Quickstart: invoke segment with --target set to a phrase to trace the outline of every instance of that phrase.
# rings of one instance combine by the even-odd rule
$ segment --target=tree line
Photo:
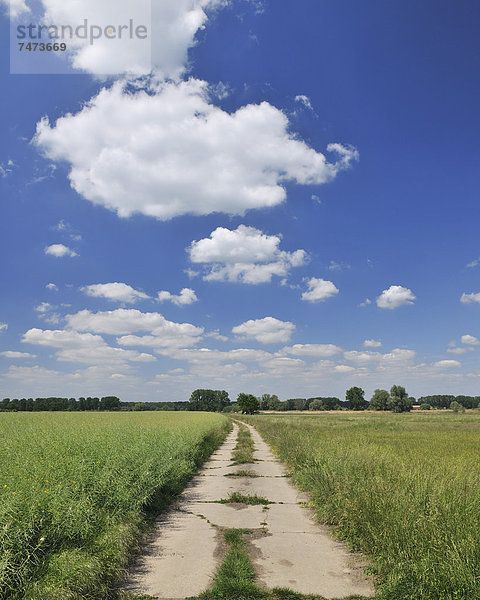
[[[51,411],[194,411],[221,412],[239,412],[252,413],[260,411],[294,411],[371,410],[399,412],[409,412],[415,404],[425,410],[432,409],[450,409],[459,410],[478,408],[480,404],[480,396],[452,395],[439,395],[423,396],[419,398],[410,397],[403,386],[395,385],[389,390],[376,389],[370,401],[366,400],[364,390],[355,386],[346,391],[345,400],[334,397],[291,398],[281,402],[277,395],[264,393],[260,398],[252,394],[240,393],[235,402],[231,401],[226,390],[198,389],[193,391],[188,401],[170,402],[122,402],[117,396],[68,398],[59,397],[10,399],[6,398],[0,402],[0,412],[11,412],[28,411],[32,412]]]

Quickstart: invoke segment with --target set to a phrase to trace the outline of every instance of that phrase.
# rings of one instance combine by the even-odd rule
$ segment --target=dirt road
[[[232,466],[231,452],[235,446],[238,427],[236,426],[224,443],[214,454],[185,490],[176,506],[158,520],[156,529],[142,556],[132,572],[125,589],[131,592],[156,596],[163,600],[176,600],[197,595],[210,586],[221,561],[223,551],[222,528],[241,528],[254,530],[249,539],[252,560],[257,574],[257,583],[264,588],[286,587],[301,593],[319,594],[327,598],[342,598],[353,594],[370,596],[374,593],[371,583],[364,575],[362,564],[356,555],[352,555],[344,545],[332,538],[329,529],[315,523],[309,510],[301,504],[308,499],[294,488],[287,477],[285,467],[273,455],[270,449],[254,428],[249,427],[255,444],[254,464]],[[267,506],[240,504],[219,504],[219,500],[226,499],[234,491],[246,496],[259,495],[273,503]],[[255,472],[256,477],[232,477],[227,475],[245,469]]]

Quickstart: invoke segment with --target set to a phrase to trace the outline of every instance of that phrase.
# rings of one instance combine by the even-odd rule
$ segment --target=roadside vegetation
[[[297,485],[310,493],[312,505],[320,522],[333,525],[339,537],[348,541],[353,549],[362,551],[370,558],[373,572],[377,580],[380,597],[385,600],[469,600],[480,597],[480,456],[480,413],[422,412],[406,414],[366,412],[356,413],[347,412],[306,416],[278,415],[263,415],[243,418],[254,426],[288,466]]]
[[[248,538],[254,533],[249,529],[226,529],[223,533],[227,549],[226,555],[218,571],[211,589],[201,594],[198,598],[188,600],[325,600],[324,596],[308,595],[303,595],[288,589],[278,588],[271,590],[264,590],[255,583],[255,571],[248,553]],[[362,600],[360,596],[350,596],[347,600]],[[141,600],[139,597],[134,600]]]
[[[1,414],[0,419],[0,591],[0,598],[16,600],[74,600],[112,597],[111,592],[143,530],[150,520],[172,501],[200,465],[220,443],[230,426],[228,420],[220,414],[190,413],[35,413]]]
[[[255,462],[253,457],[254,445],[249,429],[245,425],[240,423],[239,426],[239,431],[237,437],[237,443],[233,451],[232,456],[233,460],[232,465],[242,464],[249,464]]]

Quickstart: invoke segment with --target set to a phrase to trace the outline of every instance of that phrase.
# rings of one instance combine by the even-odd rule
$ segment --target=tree
[[[463,405],[456,401],[453,401],[450,405],[450,409],[452,409],[455,413],[464,412],[465,412],[465,408]]]
[[[120,401],[118,397],[112,396],[107,396],[109,397],[104,397],[100,399],[99,406],[99,410],[106,411],[118,411],[120,408]]]
[[[243,414],[253,414],[258,411],[260,407],[260,403],[258,399],[253,394],[240,393],[237,399],[237,403],[239,408]]]
[[[363,389],[355,386],[346,391],[346,401],[349,402],[349,408],[352,410],[365,410],[368,406],[368,402],[365,400],[364,395],[365,393]]]
[[[260,401],[260,410],[278,410],[278,406],[280,402],[277,395],[273,395],[267,394],[263,394]]]
[[[396,413],[407,412],[411,410],[412,406],[412,402],[409,397],[404,387],[396,385],[393,385],[390,391],[391,410]]]
[[[391,409],[391,405],[389,391],[381,389],[376,389],[370,401],[370,409],[375,410],[382,411],[386,411]]]
[[[431,405],[427,403],[422,403],[419,408],[421,410],[431,410]]]
[[[322,400],[319,398],[315,398],[317,399],[312,400],[309,405],[309,410],[314,410],[316,411],[325,410],[324,407]]]
[[[191,393],[191,395],[188,406],[188,410],[193,411],[223,412],[221,411],[230,404],[228,393],[224,390],[198,389]]]

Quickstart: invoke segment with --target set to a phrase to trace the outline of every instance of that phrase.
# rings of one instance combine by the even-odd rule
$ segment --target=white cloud
[[[441,369],[454,369],[458,368],[462,366],[460,362],[455,360],[443,360],[432,363],[433,367]]]
[[[13,171],[16,165],[14,163],[11,159],[4,163],[0,163],[0,177],[5,178],[9,176]]]
[[[289,347],[284,347],[280,352],[295,356],[329,357],[339,353],[343,350],[336,345],[330,344],[296,344]]]
[[[26,4],[25,0],[0,0],[0,3],[4,5],[8,10],[10,17],[15,18],[24,13],[30,11],[29,7]]]
[[[393,285],[381,293],[381,295],[377,297],[376,301],[378,308],[389,309],[395,309],[399,307],[413,304],[416,298],[412,291],[405,287],[397,285]]]
[[[449,347],[451,348],[447,348],[447,352],[450,353],[458,355],[466,354],[470,351],[474,351],[474,348],[470,347]]]
[[[308,290],[302,294],[302,300],[312,302],[323,301],[334,296],[339,293],[338,288],[330,281],[319,278],[312,278],[307,282]]]
[[[466,265],[466,268],[474,268],[480,264],[480,258],[478,258],[474,260]]]
[[[310,98],[308,96],[304,95],[297,95],[294,100],[310,110],[314,110],[313,109]]]
[[[363,302],[358,305],[361,307],[365,307],[372,304],[372,301],[368,298],[366,298]]]
[[[167,291],[159,291],[157,297],[159,302],[169,301],[179,306],[184,305],[188,305],[199,301],[194,290],[190,288],[183,288],[179,295],[174,295]]]
[[[364,347],[368,347],[375,348],[383,346],[382,345],[382,343],[383,342],[372,339],[366,339],[363,344]]]
[[[279,204],[286,199],[285,183],[293,181],[303,185],[328,183],[359,157],[357,151],[337,143],[327,145],[327,151],[337,156],[336,162],[328,162],[323,154],[316,151],[290,132],[288,119],[283,112],[266,102],[245,106],[233,113],[225,112],[209,102],[209,90],[207,82],[191,79],[177,84],[171,82],[160,84],[155,90],[126,93],[121,81],[102,91],[74,115],[69,114],[61,118],[52,127],[46,117],[38,123],[34,142],[48,158],[54,161],[66,161],[71,167],[69,177],[73,188],[88,200],[114,211],[122,218],[139,213],[165,220],[184,214],[206,215],[216,211],[241,216],[249,209],[271,207]]]
[[[52,305],[46,302],[42,302],[41,304],[35,307],[35,311],[42,314],[48,312],[54,308]]]
[[[32,358],[36,358],[36,355],[33,354],[14,351],[2,351],[4,352],[0,352],[0,355],[10,359],[15,359]]]
[[[345,263],[340,263],[332,260],[327,268],[331,271],[340,271],[350,269],[351,267],[349,264]]]
[[[127,336],[119,338],[118,343],[123,346],[178,347],[189,347],[195,345],[200,340],[204,330],[189,323],[177,323],[169,321],[159,313],[143,313],[134,309],[116,309],[118,310],[93,313],[87,310],[81,311],[73,315],[67,315],[66,320],[69,327],[79,331],[88,331],[113,335]],[[139,336],[127,335],[136,332],[147,332],[151,335],[141,337]]]
[[[462,343],[468,345],[479,345],[480,341],[475,337],[471,335],[467,334],[466,335],[462,335],[461,340]]]
[[[253,227],[241,225],[235,230],[219,227],[211,233],[209,238],[193,241],[188,250],[192,263],[208,265],[204,279],[208,281],[223,281],[240,282],[250,284],[259,284],[271,281],[273,275],[284,277],[288,274],[291,268],[305,264],[307,256],[305,250],[297,250],[293,252],[282,251],[278,248],[282,238],[278,235],[268,235]]]
[[[360,352],[358,351],[348,351],[344,353],[344,359],[357,363],[362,364],[369,363],[373,361],[381,360],[382,354],[377,352],[367,351]]]
[[[59,349],[56,355],[57,360],[64,362],[80,362],[94,365],[101,364],[115,364],[127,361],[138,362],[152,362],[157,359],[151,355],[109,346],[101,336],[69,330],[42,330],[34,328],[27,331],[24,335],[21,342],[26,343]]]
[[[480,303],[480,293],[468,293],[470,294],[463,293],[460,299],[461,302],[466,304],[473,303]]]
[[[44,249],[45,254],[57,257],[74,257],[79,255],[68,247],[62,244],[52,244]]]
[[[8,329],[8,324],[4,323],[1,323],[0,321],[0,332],[4,331]]]
[[[235,335],[249,339],[254,339],[259,342],[267,344],[280,342],[287,343],[296,327],[292,322],[285,322],[272,317],[267,317],[262,319],[252,320],[247,321],[233,328],[232,331]]]
[[[50,283],[45,286],[46,288],[47,289],[51,291],[58,291],[58,289],[59,289],[57,285],[53,283]]]
[[[112,301],[130,303],[134,303],[140,299],[149,299],[148,295],[124,283],[114,282],[115,283],[95,284],[82,287],[81,289],[87,296],[105,298]]]
[[[347,365],[338,365],[334,367],[334,370],[339,373],[350,373],[356,370],[352,367]]]
[[[195,43],[196,33],[205,27],[208,20],[207,10],[226,5],[227,0],[164,0],[152,3],[151,0],[116,0],[114,4],[107,0],[82,0],[82,2],[66,2],[62,0],[42,0],[41,5],[44,25],[70,25],[74,27],[82,24],[87,18],[89,26],[94,25],[104,29],[115,25],[114,38],[109,40],[104,34],[91,45],[90,39],[67,38],[68,44],[67,57],[74,68],[96,75],[147,74],[153,69],[157,70],[162,78],[178,78],[186,71],[188,60],[188,51]],[[121,25],[128,25],[131,19],[134,27],[143,26],[147,28],[146,34],[142,29],[140,37],[135,35],[131,37],[129,31],[122,33],[121,40],[117,29]],[[11,15],[16,16],[26,9],[25,0],[13,0]]]

